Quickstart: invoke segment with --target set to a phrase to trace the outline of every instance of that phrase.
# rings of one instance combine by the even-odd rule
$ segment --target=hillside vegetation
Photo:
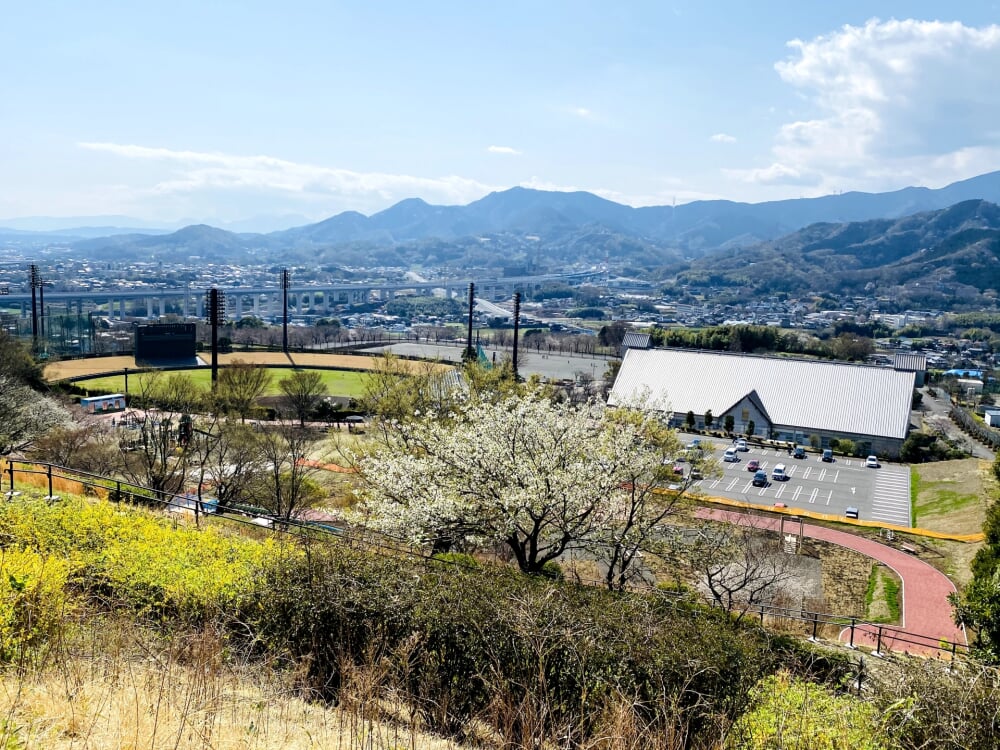
[[[925,723],[916,721],[921,699],[907,696],[907,711],[888,711],[878,723],[868,720],[900,697],[905,681],[866,704],[828,692],[851,677],[845,660],[826,657],[676,596],[609,592],[516,573],[506,568],[380,555],[330,544],[236,535],[222,526],[198,530],[179,519],[163,519],[142,510],[79,497],[52,504],[30,497],[0,506],[0,635],[3,639],[5,724],[0,729],[7,747],[161,747],[280,747],[276,733],[288,739],[285,747],[427,745],[426,732],[495,746],[537,746],[568,739],[577,747],[848,747],[917,747],[904,739]],[[798,736],[834,738],[800,745],[768,744],[794,729]],[[912,670],[940,687],[945,676]],[[857,720],[832,722],[846,711]],[[322,707],[340,705],[336,716]]]

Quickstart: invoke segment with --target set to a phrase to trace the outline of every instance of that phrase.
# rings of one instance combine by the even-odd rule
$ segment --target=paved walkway
[[[952,608],[947,599],[948,595],[957,590],[951,581],[934,567],[914,556],[893,548],[850,533],[804,523],[803,532],[806,537],[835,544],[859,552],[891,568],[901,578],[901,626],[882,626],[881,650],[924,655],[943,655],[937,643],[942,639],[962,644],[967,644],[965,631],[955,625],[952,619]],[[701,517],[734,523],[752,524],[756,527],[777,531],[780,519],[748,515],[732,511],[703,509],[697,514]],[[854,643],[876,646],[878,628],[871,626],[855,628]],[[848,628],[841,633],[841,640],[847,642],[851,636]],[[917,643],[902,642],[901,637]]]

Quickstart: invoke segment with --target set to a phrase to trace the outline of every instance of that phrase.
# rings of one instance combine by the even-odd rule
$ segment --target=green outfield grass
[[[363,395],[365,373],[350,371],[317,369],[326,385],[329,395],[353,398]],[[75,385],[87,390],[94,395],[125,392],[124,375],[113,375],[76,381]],[[208,390],[211,382],[211,372],[209,368],[164,372],[161,377],[169,377],[175,373],[182,372],[191,377],[196,386]],[[264,396],[281,395],[277,383],[293,371],[289,368],[267,368],[273,377],[269,387]],[[129,390],[134,393],[139,391],[142,378],[148,376],[141,373],[131,373],[129,377]]]

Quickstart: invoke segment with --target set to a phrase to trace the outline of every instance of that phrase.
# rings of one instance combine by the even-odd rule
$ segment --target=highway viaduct
[[[345,283],[289,286],[288,291],[290,313],[294,315],[313,314],[328,314],[341,305],[356,305],[376,301],[387,301],[402,293],[430,294],[441,293],[448,297],[464,297],[470,282],[476,282],[476,297],[494,301],[508,299],[516,291],[531,291],[549,283],[578,283],[586,278],[586,274],[553,274],[548,275],[485,279],[481,280],[465,279],[444,281],[387,283],[381,282]],[[155,318],[165,315],[168,303],[184,317],[203,318],[206,289],[182,288],[146,288],[70,291],[45,290],[44,295],[45,306],[51,311],[63,309],[69,314],[79,314],[106,306],[108,317],[124,319],[142,303],[146,313],[141,317]],[[278,287],[219,286],[225,293],[227,318],[236,320],[250,316],[274,319],[282,314],[282,289]],[[19,309],[22,319],[31,315],[31,293],[11,289],[3,301],[5,307]]]

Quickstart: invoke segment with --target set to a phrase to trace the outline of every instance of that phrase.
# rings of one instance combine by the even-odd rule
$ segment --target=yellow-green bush
[[[894,746],[886,737],[878,711],[871,703],[849,695],[838,695],[819,685],[781,673],[764,678],[751,692],[752,708],[739,719],[732,729],[727,746],[731,750],[891,750]]]
[[[51,505],[34,499],[0,506],[0,536],[42,553],[60,558],[67,566],[70,582],[83,590],[100,592],[142,613],[204,617],[238,606],[242,597],[250,592],[263,567],[291,548],[271,540],[259,541],[225,533],[215,528],[198,529],[142,510],[95,500],[69,499]]]
[[[22,649],[36,647],[58,633],[67,614],[66,584],[69,570],[68,563],[51,555],[43,555],[30,550],[11,548],[0,550],[0,660],[6,662],[15,657]]]

